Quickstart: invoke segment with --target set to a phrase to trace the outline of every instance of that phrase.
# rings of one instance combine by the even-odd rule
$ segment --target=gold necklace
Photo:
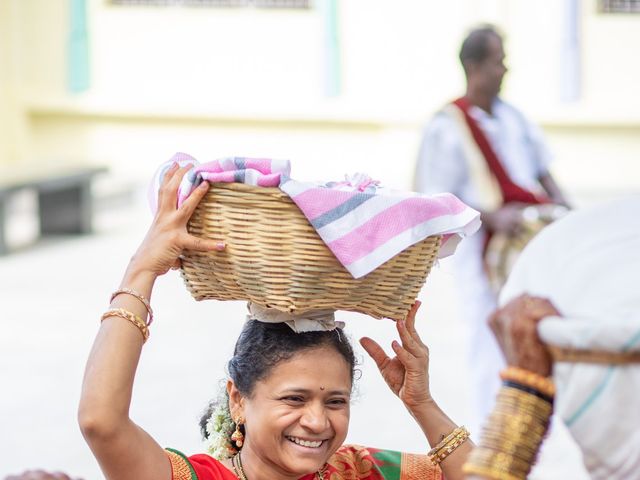
[[[235,456],[231,457],[231,461],[234,472],[235,475],[241,480],[247,480],[247,478],[242,466],[240,452],[238,452]],[[236,462],[237,460],[237,464],[236,466]]]
[[[234,472],[234,473],[239,480],[248,480],[242,465],[241,456],[240,452],[239,452],[231,458],[231,462]],[[316,472],[316,476],[317,480],[324,480],[324,474],[326,467],[326,465]]]

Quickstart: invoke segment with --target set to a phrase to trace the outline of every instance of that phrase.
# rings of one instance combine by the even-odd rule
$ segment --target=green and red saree
[[[386,450],[382,450],[352,445],[344,445],[330,458],[324,473],[324,480],[445,480],[439,467],[433,466],[426,455],[409,454]],[[200,454],[187,457],[176,450],[168,449],[167,453],[171,462],[172,470],[172,480],[237,480],[237,477],[222,464],[208,455]],[[299,480],[315,480],[315,474],[309,474]]]

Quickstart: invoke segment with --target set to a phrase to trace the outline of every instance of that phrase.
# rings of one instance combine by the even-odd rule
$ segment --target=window
[[[599,0],[599,11],[602,13],[640,13],[640,0]]]

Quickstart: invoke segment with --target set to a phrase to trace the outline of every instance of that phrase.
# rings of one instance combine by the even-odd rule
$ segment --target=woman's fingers
[[[177,170],[171,178],[168,183],[168,194],[177,201],[177,196],[178,190],[182,180],[189,170],[193,168],[193,164],[188,164],[177,169]]]
[[[179,208],[180,216],[186,221],[190,218],[200,202],[209,189],[209,182],[203,181],[189,196],[183,203]]]
[[[178,163],[174,161],[169,167],[166,171],[162,180],[162,182],[161,186],[167,184],[171,179],[175,173],[179,168],[179,164]]]
[[[410,367],[415,367],[416,361],[416,357],[409,351],[398,342],[394,340],[391,346],[396,355],[398,359],[402,364],[405,368],[405,370],[409,370],[413,368]]]
[[[158,197],[158,211],[165,209],[167,204],[171,202],[171,200],[168,195],[167,189],[170,182],[175,174],[179,168],[179,164],[177,162],[173,162],[171,166],[166,170],[162,178],[162,181],[160,185],[159,190],[157,193]]]
[[[412,333],[415,332],[415,317],[419,308],[421,304],[420,300],[415,300],[415,302],[408,311],[405,321],[406,326],[408,331]]]
[[[182,249],[202,252],[215,251],[222,251],[226,248],[224,242],[205,239],[191,235],[185,233],[184,239],[182,242]]]
[[[425,357],[427,353],[427,349],[417,337],[417,333],[413,336],[408,328],[405,320],[399,320],[397,323],[397,328],[403,348],[416,358],[421,358]]]
[[[159,211],[172,211],[176,209],[177,203],[177,192],[184,176],[189,170],[193,168],[193,165],[189,164],[183,167],[180,167],[176,164],[174,164],[167,173],[160,188],[159,201]]]
[[[380,345],[372,339],[367,337],[360,338],[360,343],[365,350],[368,354],[374,361],[381,371],[390,359]]]
[[[427,348],[417,331],[415,327],[415,318],[418,311],[421,305],[420,301],[416,299],[415,302],[410,309],[405,320],[405,325],[408,331],[412,338],[416,341],[418,345],[425,349]]]

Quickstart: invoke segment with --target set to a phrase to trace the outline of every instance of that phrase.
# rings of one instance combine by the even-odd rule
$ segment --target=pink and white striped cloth
[[[300,182],[290,179],[290,161],[234,157],[202,164],[186,154],[177,154],[159,169],[153,181],[151,191],[156,193],[166,171],[173,161],[194,164],[194,168],[185,175],[179,190],[178,205],[182,203],[199,183],[204,180],[211,182],[239,182],[253,185],[277,187],[290,196],[343,266],[356,278],[364,276],[410,246],[432,235],[443,235],[443,242],[438,255],[440,259],[453,254],[458,243],[465,236],[475,233],[480,226],[480,214],[449,193],[428,196],[411,192],[400,192],[380,187],[379,183],[362,174],[353,175],[344,181],[321,184]]]
[[[184,176],[178,191],[178,205],[180,205],[202,181],[230,183],[242,183],[259,186],[270,187],[278,187],[281,181],[282,176],[288,176],[290,172],[290,162],[286,160],[279,160],[236,157],[229,157],[201,164],[194,158],[186,153],[178,152],[168,161],[162,164],[155,173],[149,189],[148,196],[151,209],[155,213],[157,206],[157,194],[165,174],[175,161],[182,167],[190,164],[194,167]]]

